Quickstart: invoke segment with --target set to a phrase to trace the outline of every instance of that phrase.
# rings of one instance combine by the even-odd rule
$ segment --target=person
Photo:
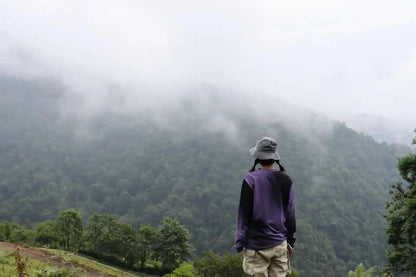
[[[294,251],[296,224],[295,213],[294,190],[291,179],[284,168],[280,163],[280,157],[277,151],[277,142],[269,137],[263,137],[257,142],[255,147],[249,150],[250,154],[255,158],[254,165],[246,175],[242,184],[238,214],[235,245],[237,252],[243,252],[243,269],[246,274],[256,277],[283,277],[290,273],[290,256]],[[274,166],[275,162],[279,167],[278,171]],[[260,163],[260,168],[256,170],[256,165]]]

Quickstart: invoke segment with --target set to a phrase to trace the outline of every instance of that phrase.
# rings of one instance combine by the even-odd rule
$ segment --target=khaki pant
[[[244,257],[243,262],[243,268],[245,273],[251,276],[256,277],[286,277],[289,272],[290,274],[290,267],[289,256],[287,248],[287,241],[281,242],[281,244],[268,249],[256,250],[245,249],[243,252]]]

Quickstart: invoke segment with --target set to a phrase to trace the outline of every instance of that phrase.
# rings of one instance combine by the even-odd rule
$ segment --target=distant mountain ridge
[[[296,195],[298,226],[296,252],[293,264],[306,276],[341,276],[362,262],[368,266],[383,265],[387,245],[384,230],[384,204],[388,196],[388,186],[399,179],[395,168],[397,159],[411,149],[376,142],[372,137],[352,131],[343,124],[324,119],[319,115],[285,107],[283,103],[258,100],[267,110],[250,110],[251,99],[232,95],[227,98],[213,88],[197,88],[189,95],[172,103],[173,107],[162,110],[143,105],[133,113],[119,112],[108,107],[87,118],[72,111],[62,115],[61,110],[66,92],[62,87],[53,83],[37,83],[15,79],[2,78],[0,85],[0,220],[6,219],[29,225],[52,218],[60,211],[67,208],[76,208],[85,217],[93,213],[111,213],[136,226],[143,224],[158,224],[164,215],[176,218],[190,230],[197,255],[209,250],[219,251],[233,251],[233,245],[237,207],[242,179],[252,162],[247,151],[263,134],[277,138],[282,161],[294,181]]]

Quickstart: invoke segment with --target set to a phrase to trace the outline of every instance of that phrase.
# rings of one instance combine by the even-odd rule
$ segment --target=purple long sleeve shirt
[[[285,240],[293,247],[295,240],[294,235],[296,228],[294,193],[292,182],[290,177],[285,173],[272,169],[265,169],[261,168],[246,175],[242,185],[238,215],[235,246],[238,251],[244,248],[258,250],[272,247],[279,244]]]

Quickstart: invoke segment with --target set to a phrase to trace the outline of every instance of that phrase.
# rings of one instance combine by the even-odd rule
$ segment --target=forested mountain
[[[283,107],[284,103],[260,99],[255,103],[240,97],[223,99],[221,93],[208,86],[195,87],[190,93],[162,108],[155,106],[138,105],[136,109],[122,110],[126,100],[123,93],[112,90],[107,99],[113,99],[92,114],[79,111],[77,106],[82,106],[59,82],[31,81],[1,77],[0,82],[0,218],[28,225],[54,218],[62,209],[73,208],[79,210],[85,218],[94,213],[111,213],[136,226],[143,224],[157,225],[164,216],[176,218],[189,229],[197,255],[211,249],[217,252],[233,251],[236,214],[242,178],[253,163],[247,151],[263,135],[275,137],[278,141],[283,164],[292,178],[295,186],[298,227],[294,266],[307,276],[341,276],[361,262],[371,266],[384,264],[387,245],[383,215],[389,184],[398,181],[396,169],[397,158],[410,149],[375,142],[371,137],[354,131],[343,124],[327,120],[318,115]]]

